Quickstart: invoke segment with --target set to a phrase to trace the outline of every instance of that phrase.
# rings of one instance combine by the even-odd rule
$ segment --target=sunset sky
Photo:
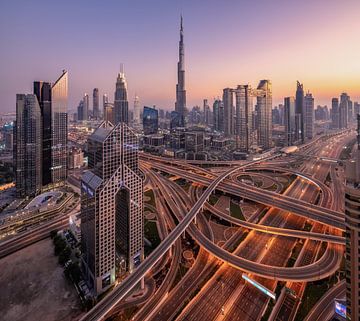
[[[84,92],[91,94],[94,87],[98,87],[101,95],[106,92],[113,101],[115,82],[120,63],[124,63],[128,84],[130,107],[135,93],[139,94],[142,105],[156,105],[160,108],[174,109],[180,13],[184,18],[186,81],[188,108],[202,104],[202,98],[208,98],[211,103],[214,97],[221,96],[223,88],[249,83],[255,87],[260,79],[271,79],[273,86],[273,105],[283,101],[283,97],[295,95],[296,80],[303,82],[305,89],[313,93],[316,104],[330,104],[331,97],[337,96],[344,91],[349,93],[353,101],[360,100],[360,0],[323,0],[283,1],[277,0],[239,1],[226,0],[178,1],[173,0],[61,1],[24,1],[13,0],[0,2],[0,108],[2,112],[15,110],[15,93],[31,93],[33,80],[55,81],[63,69],[69,70],[69,110],[75,109]]]

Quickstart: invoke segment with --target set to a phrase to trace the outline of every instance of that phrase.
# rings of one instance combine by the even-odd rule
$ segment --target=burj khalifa
[[[179,115],[179,127],[185,127],[186,100],[185,79],[184,53],[183,28],[183,20],[181,15],[180,33],[179,50],[179,59],[177,67],[178,67],[178,82],[176,86],[176,95],[175,110]]]

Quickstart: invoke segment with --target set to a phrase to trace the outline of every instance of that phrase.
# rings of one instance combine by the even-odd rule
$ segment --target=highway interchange
[[[154,194],[157,225],[162,241],[137,269],[120,283],[92,309],[82,316],[81,320],[99,320],[118,315],[126,308],[137,305],[138,309],[132,320],[205,320],[234,320],[261,320],[271,299],[242,279],[242,273],[246,274],[277,295],[269,320],[292,320],[298,310],[307,282],[324,279],[335,274],[343,260],[344,244],[344,217],[341,193],[341,177],[338,171],[339,165],[325,160],[339,158],[343,147],[353,139],[354,135],[347,132],[330,137],[324,137],[302,147],[298,155],[285,155],[277,153],[252,162],[187,162],[144,154],[140,154],[140,166],[145,175],[146,188],[152,190]],[[80,210],[73,208],[64,214],[0,243],[0,257],[5,256],[36,241],[48,237],[50,230],[67,227],[68,216]],[[224,208],[211,204],[210,198],[221,195],[237,200],[239,207],[243,202],[254,207],[255,211],[244,219],[234,217]],[[186,239],[192,239],[199,249],[194,252],[194,262],[185,275],[177,277]],[[129,301],[129,296],[144,277],[150,289],[146,297]],[[230,236],[221,241],[215,227],[232,232]],[[275,188],[266,188],[244,180],[244,176],[253,181],[264,181]],[[324,298],[322,306],[328,306],[333,295],[330,291]],[[289,265],[294,249],[300,247],[299,252],[293,263]],[[188,188],[183,188],[175,182],[179,179],[186,180]],[[277,177],[288,178],[289,184],[278,183]],[[315,309],[308,319],[313,321],[320,308]],[[162,275],[155,287],[152,278]],[[77,180],[72,177],[71,183],[78,186]],[[333,290],[337,294],[343,292]]]
[[[275,155],[253,162],[234,162],[211,169],[187,162],[162,158],[145,154],[141,154],[141,167],[147,178],[147,183],[155,192],[156,197],[162,205],[162,214],[165,221],[171,216],[177,223],[159,245],[144,261],[134,273],[130,275],[81,319],[84,320],[98,320],[110,315],[113,308],[126,297],[139,282],[166,253],[171,254],[170,262],[175,251],[169,251],[178,239],[184,236],[184,230],[200,247],[195,262],[183,278],[169,291],[170,287],[160,287],[163,295],[153,302],[149,300],[134,317],[134,320],[204,320],[204,314],[207,320],[260,320],[270,300],[261,292],[242,280],[241,276],[244,272],[271,290],[275,290],[280,281],[300,297],[304,292],[300,290],[307,282],[323,279],[332,275],[338,270],[343,257],[344,245],[344,215],[338,203],[340,199],[333,196],[334,187],[329,185],[328,174],[337,165],[325,159],[338,159],[344,145],[352,139],[351,135],[345,134],[323,139],[307,146],[302,152],[304,156],[318,153],[321,158],[305,157],[301,162],[298,157]],[[208,202],[215,190],[259,204],[267,209],[264,216],[247,221],[230,216],[226,211],[217,209]],[[243,182],[236,177],[253,170],[265,177],[268,171],[282,175],[296,175],[295,179],[281,193],[264,189]],[[231,238],[222,244],[214,242],[214,236],[206,212],[238,228]],[[279,320],[288,315],[294,315],[294,310],[298,309],[300,300],[289,310],[282,307],[286,302],[286,295],[282,294],[276,302],[272,315],[274,320]],[[294,248],[299,242],[303,246],[293,266],[286,266]],[[192,183],[187,191],[174,182],[177,177]],[[310,224],[310,230],[304,230],[305,224]],[[290,169],[285,164],[296,166]],[[140,311],[151,312],[146,315]],[[242,242],[236,242],[236,238]]]

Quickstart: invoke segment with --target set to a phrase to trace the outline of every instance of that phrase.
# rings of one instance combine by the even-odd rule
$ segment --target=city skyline
[[[125,2],[122,8],[122,19],[112,20],[115,3],[105,6],[86,6],[66,3],[61,6],[37,1],[43,8],[35,12],[36,5],[2,4],[1,23],[5,25],[0,32],[0,40],[5,44],[0,64],[2,75],[0,91],[3,101],[0,107],[2,112],[15,112],[14,95],[20,92],[31,93],[32,79],[53,79],[60,68],[69,70],[69,110],[75,110],[79,100],[85,91],[90,93],[93,88],[99,88],[100,95],[107,93],[111,97],[113,90],[113,80],[120,68],[120,63],[124,63],[129,87],[129,98],[131,102],[138,93],[142,105],[154,105],[172,111],[175,102],[176,66],[180,13],[183,17],[186,36],[187,108],[202,104],[202,99],[207,99],[212,103],[214,98],[222,96],[222,89],[244,83],[255,85],[258,79],[271,79],[273,86],[273,104],[283,103],[283,98],[294,94],[297,78],[311,91],[317,104],[331,106],[331,99],[346,91],[355,102],[360,96],[360,91],[356,86],[359,80],[360,65],[355,55],[359,48],[355,35],[358,22],[355,17],[360,5],[354,1],[349,1],[346,7],[334,1],[311,4],[307,2],[302,3],[302,11],[293,5],[281,1],[276,4],[250,5],[244,2],[220,4],[212,0],[206,8],[199,4],[193,5],[186,1],[179,5],[172,5],[159,1],[164,9],[160,12],[146,4],[132,4]],[[35,29],[44,38],[49,31],[39,28],[51,18],[58,18],[63,15],[66,21],[63,31],[57,30],[49,41],[49,46],[40,53],[35,41],[28,42]],[[14,13],[19,22],[24,14],[33,16],[32,24],[24,26],[14,21]],[[84,23],[71,30],[78,23],[77,16],[80,12],[88,17]],[[298,20],[306,13],[306,25],[293,23]],[[336,45],[344,41],[348,43],[346,52]],[[41,20],[37,19],[43,10],[51,13]],[[118,42],[114,38],[116,30],[123,30]],[[13,30],[10,34],[6,33],[6,28],[10,24]],[[151,15],[152,19],[135,19],[134,15],[141,18]],[[103,24],[101,17],[108,17],[108,23]],[[20,48],[17,38],[22,40]],[[281,8],[281,20],[278,14]],[[37,60],[40,54],[45,56]],[[281,64],[273,63],[281,60]]]

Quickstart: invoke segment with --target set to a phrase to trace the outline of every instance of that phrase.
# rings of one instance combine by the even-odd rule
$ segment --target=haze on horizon
[[[213,97],[222,96],[222,88],[248,83],[255,87],[260,79],[271,79],[273,86],[273,105],[283,102],[283,97],[295,95],[296,80],[300,80],[315,97],[315,104],[331,104],[331,98],[346,90],[354,102],[360,99],[360,44],[358,40],[360,5],[359,0],[339,1],[334,0],[274,1],[195,1],[187,0],[177,2],[164,0],[144,1],[60,1],[52,2],[43,0],[1,2],[0,7],[0,76],[0,112],[10,112],[15,110],[15,94],[32,92],[32,81],[37,80],[55,81],[63,69],[69,70],[69,110],[74,110],[85,92],[91,96],[93,87],[98,87],[101,95],[106,92],[113,101],[116,76],[123,62],[128,83],[130,108],[135,94],[140,95],[141,105],[153,105],[170,110],[174,109],[180,14],[184,17],[187,108],[202,104],[202,99],[207,98],[212,103]]]

